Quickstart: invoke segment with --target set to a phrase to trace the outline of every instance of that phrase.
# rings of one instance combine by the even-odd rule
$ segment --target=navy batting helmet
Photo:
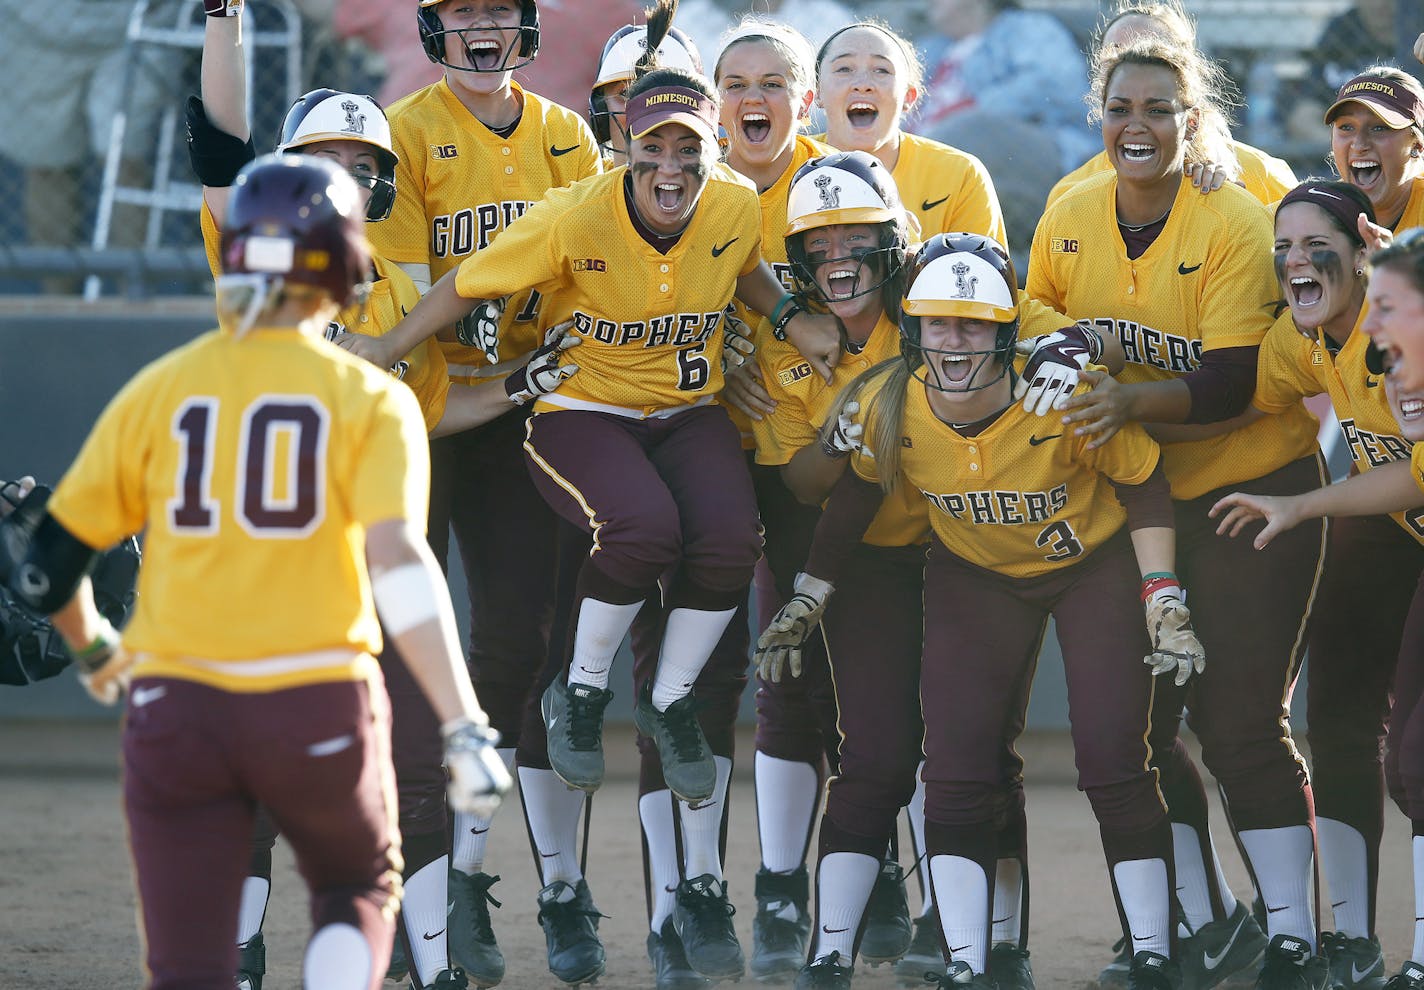
[[[424,50],[431,61],[462,71],[485,72],[504,72],[524,67],[533,61],[537,54],[540,42],[540,26],[537,0],[521,0],[521,17],[519,26],[513,29],[476,27],[462,29],[446,28],[439,14],[439,7],[448,0],[419,0],[418,25]],[[445,44],[446,34],[460,37],[465,50],[461,65],[446,61]],[[499,33],[501,39],[464,37],[481,33]],[[513,37],[506,36],[509,31],[515,32]],[[519,61],[511,61],[516,55]]]

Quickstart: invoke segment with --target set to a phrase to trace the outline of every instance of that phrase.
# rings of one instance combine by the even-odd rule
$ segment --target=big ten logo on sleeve
[[[431,253],[435,258],[461,257],[488,247],[495,235],[520,217],[534,203],[524,200],[511,200],[497,203],[487,203],[446,214],[437,215],[431,219]]]
[[[458,157],[458,150],[456,144],[432,144],[430,148],[432,158],[438,160],[451,160]]]
[[[1077,254],[1079,249],[1079,240],[1075,238],[1052,237],[1051,242],[1051,253],[1056,254]]]
[[[778,371],[778,383],[783,387],[789,387],[800,381],[807,379],[813,374],[809,362],[802,361],[791,367]]]

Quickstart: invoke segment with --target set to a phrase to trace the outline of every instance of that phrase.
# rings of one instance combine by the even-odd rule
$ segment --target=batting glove
[[[499,327],[510,297],[505,296],[500,298],[484,300],[456,324],[456,337],[462,344],[482,350],[491,366],[499,363],[498,350]]]
[[[1143,659],[1155,676],[1174,673],[1174,682],[1179,687],[1185,685],[1193,673],[1201,674],[1205,666],[1205,651],[1192,626],[1190,613],[1183,600],[1180,586],[1174,582],[1154,590],[1144,589],[1147,628],[1152,645],[1152,653]]]
[[[746,323],[730,313],[725,317],[722,359],[723,372],[742,366],[754,354],[755,346],[752,337],[752,332]]]
[[[489,818],[495,813],[512,784],[510,775],[496,749],[500,737],[498,732],[467,717],[461,717],[444,724],[441,729],[444,745],[444,760],[449,776],[447,788],[448,804],[453,811]]]
[[[800,677],[802,670],[802,647],[819,623],[824,612],[827,600],[834,589],[830,583],[802,572],[795,579],[793,596],[781,609],[758,639],[755,661],[758,676],[767,681],[779,682],[783,669],[788,666],[792,677]]]
[[[507,395],[518,406],[555,391],[566,380],[579,371],[579,365],[572,363],[560,364],[561,354],[582,343],[582,338],[567,333],[572,326],[571,321],[552,328],[546,333],[543,345],[535,351],[526,365],[507,376],[504,383]]]
[[[863,426],[854,419],[860,409],[858,402],[850,401],[843,405],[835,423],[823,428],[820,438],[822,451],[829,458],[838,459],[863,449]]]
[[[240,15],[244,4],[244,0],[203,0],[203,4],[206,15],[210,17],[236,17]]]
[[[1103,347],[1101,339],[1095,331],[1079,323],[1046,335],[1021,341],[1016,347],[1020,352],[1030,354],[1016,389],[1015,398],[1022,398],[1024,411],[1044,416],[1057,407],[1059,402],[1072,394],[1078,384],[1079,372],[1101,357]]]
[[[73,652],[80,682],[94,699],[104,705],[111,705],[116,702],[122,689],[127,686],[133,658],[122,646],[118,632],[105,620],[98,634],[88,646]]]

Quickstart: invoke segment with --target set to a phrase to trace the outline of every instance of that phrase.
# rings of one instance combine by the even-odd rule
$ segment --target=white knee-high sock
[[[665,920],[671,916],[675,905],[675,892],[681,878],[678,866],[677,845],[673,813],[674,798],[669,790],[664,789],[642,795],[638,802],[639,814],[648,851],[652,907],[650,921],[650,930],[659,934]]]
[[[569,788],[552,770],[520,766],[518,774],[526,816],[539,860],[537,864],[544,887],[560,879],[574,885],[582,876],[578,860],[578,825],[587,800],[584,792]]]
[[[303,963],[303,984],[306,990],[365,990],[371,985],[373,974],[373,954],[370,944],[360,930],[347,923],[332,923],[315,932],[307,947]]]
[[[1321,864],[1332,905],[1334,929],[1352,937],[1369,937],[1369,883],[1366,839],[1357,829],[1339,820],[1318,817],[1316,824]]]
[[[487,838],[492,819],[484,816],[458,812],[453,814],[452,843],[450,867],[468,875],[473,875],[482,871]],[[501,748],[497,750],[507,769],[513,765],[515,748]]]
[[[1412,854],[1414,873],[1414,892],[1415,914],[1414,937],[1411,958],[1414,962],[1424,965],[1424,836],[1415,835],[1412,839]]]
[[[401,919],[406,928],[410,948],[413,955],[412,968],[419,974],[421,985],[429,986],[440,972],[449,968],[446,937],[429,937],[446,930],[447,906],[448,858],[443,856],[427,864],[403,882],[404,893],[401,905]]]
[[[705,801],[699,802],[695,810],[685,801],[677,801],[682,831],[686,878],[694,878],[710,873],[718,880],[724,879],[719,847],[722,822],[732,762],[728,757],[714,756],[717,778],[712,796]]]
[[[679,607],[671,610],[667,617],[662,646],[651,694],[652,707],[663,712],[672,704],[688,695],[737,609],[711,611]]]
[[[914,869],[919,881],[922,899],[917,918],[926,918],[931,914],[933,906],[929,891],[927,868],[925,829],[925,786],[922,773],[924,765],[922,761],[916,772],[916,788],[905,812],[910,831],[916,861]]]
[[[1189,825],[1177,822],[1171,823],[1176,884],[1176,894],[1183,911],[1183,920],[1189,931],[1194,932],[1213,919],[1209,884],[1213,882],[1208,877],[1197,831]]]
[[[1167,866],[1161,858],[1117,862],[1112,869],[1112,876],[1132,938],[1131,952],[1149,951],[1170,957],[1170,895]]]
[[[788,873],[803,865],[806,847],[820,795],[820,783],[817,768],[807,763],[785,760],[757,752],[754,760],[758,826],[763,866],[771,872]]]
[[[587,597],[580,600],[573,654],[567,683],[578,683],[602,689],[607,689],[609,671],[617,652],[643,603],[614,604]]]
[[[818,868],[816,882],[816,932],[811,958],[818,959],[838,950],[842,963],[848,964],[852,959],[854,941],[866,905],[881,865],[878,859],[860,853],[832,852],[822,856]]]
[[[1266,905],[1269,938],[1284,933],[1303,940],[1315,949],[1315,926],[1311,890],[1314,873],[1314,836],[1309,826],[1303,824],[1279,828],[1242,830],[1239,835]]]
[[[237,936],[237,944],[242,947],[261,931],[270,892],[270,880],[262,877],[250,876],[244,879],[239,910],[239,926]]]
[[[986,972],[989,946],[990,882],[982,867],[971,859],[950,855],[935,855],[929,858],[930,875],[943,933],[950,951],[952,961],[965,961],[977,975]]]
[[[1021,862],[1017,859],[1003,858],[997,860],[991,940],[995,943],[1006,942],[1018,944],[1021,936],[1021,915],[1023,875]]]

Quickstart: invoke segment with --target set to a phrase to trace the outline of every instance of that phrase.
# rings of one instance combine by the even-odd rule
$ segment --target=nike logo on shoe
[[[1203,966],[1208,971],[1213,971],[1218,967],[1229,953],[1243,927],[1248,915],[1243,913],[1235,928],[1225,942],[1218,954],[1203,953]]]
[[[1356,964],[1352,961],[1351,967],[1352,983],[1359,983],[1372,974],[1376,967],[1373,963],[1367,967],[1362,971],[1357,968]]]

